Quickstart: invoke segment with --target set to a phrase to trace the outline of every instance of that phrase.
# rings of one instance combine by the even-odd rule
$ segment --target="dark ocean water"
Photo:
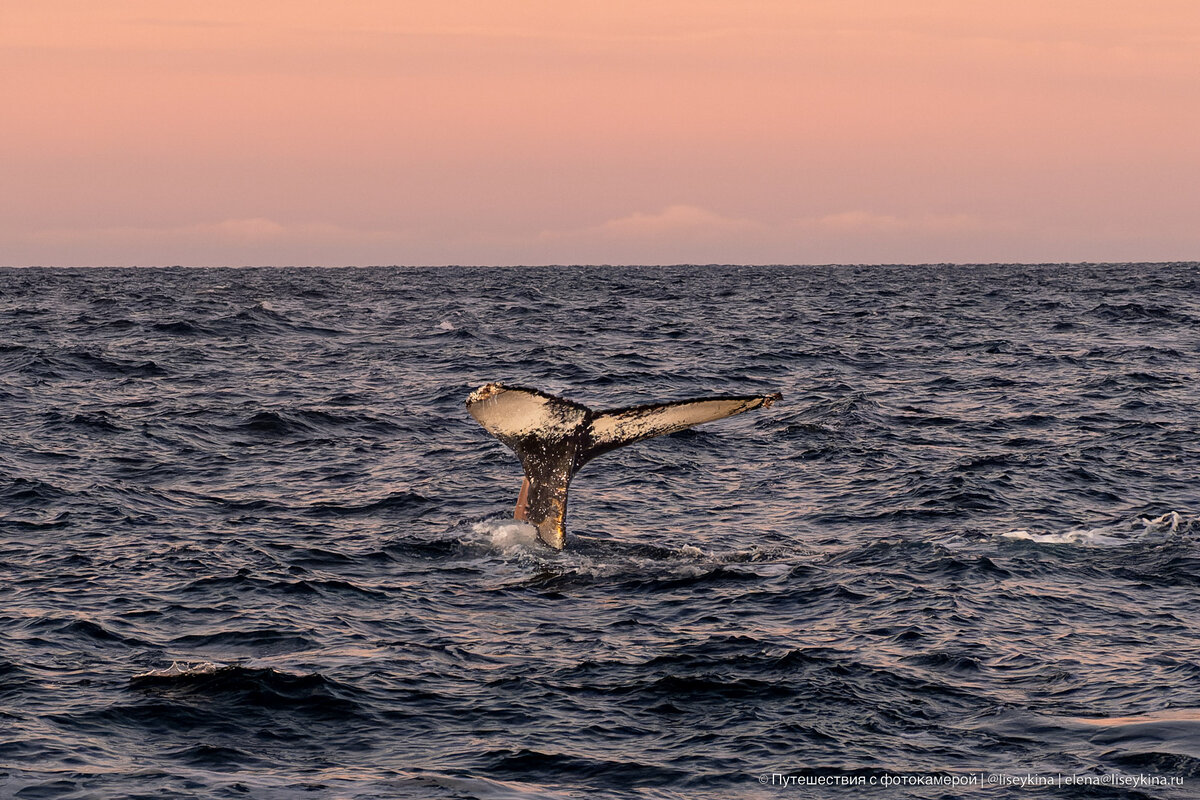
[[[1200,797],[1200,264],[975,267],[79,270],[0,270],[0,798],[321,798]],[[514,456],[473,422],[462,405],[469,391],[491,380],[534,386],[600,407],[717,393],[784,393],[775,407],[620,450],[591,463],[574,482],[565,552],[537,546],[509,519],[522,476]],[[1058,775],[1109,780],[1109,786],[1020,788],[1004,782]],[[990,786],[881,786],[897,779],[1000,781]],[[1130,787],[1139,775],[1184,785]],[[799,786],[862,779],[868,787]]]

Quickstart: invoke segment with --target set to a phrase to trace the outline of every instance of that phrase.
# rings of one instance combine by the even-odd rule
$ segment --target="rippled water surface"
[[[0,270],[0,796],[23,798],[545,798],[970,797],[981,790],[932,787],[781,789],[769,775],[830,779],[1001,774],[1182,777],[1184,787],[1049,787],[1037,796],[1200,797],[1200,264],[1018,267],[74,270]],[[531,385],[600,407],[717,393],[784,393],[775,407],[619,450],[590,464],[573,483],[567,550],[558,554],[532,542],[509,520],[521,479],[517,460],[464,412],[466,393],[489,380]],[[986,796],[1028,797],[1036,790],[999,786]]]

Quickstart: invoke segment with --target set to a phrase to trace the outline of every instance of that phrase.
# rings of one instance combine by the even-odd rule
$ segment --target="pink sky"
[[[0,264],[93,265],[695,263],[1197,260],[1200,252],[1200,7],[1196,0],[1008,0],[686,0],[342,0],[166,2],[159,0],[40,0],[0,6]]]

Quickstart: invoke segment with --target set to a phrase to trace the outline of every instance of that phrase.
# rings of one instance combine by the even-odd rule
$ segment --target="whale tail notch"
[[[535,526],[542,541],[558,550],[565,545],[565,520],[570,479],[592,458],[623,446],[770,405],[782,395],[720,396],[596,411],[578,403],[535,390],[490,383],[471,393],[465,403],[470,414],[489,432],[517,454],[525,474],[514,516]]]

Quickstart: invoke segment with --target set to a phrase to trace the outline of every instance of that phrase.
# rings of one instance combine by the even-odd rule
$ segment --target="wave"
[[[118,644],[140,648],[148,646],[148,643],[137,638],[119,634],[92,620],[83,619],[46,617],[38,620],[29,628],[51,634],[56,637],[65,636],[94,645],[107,645]]]
[[[1092,308],[1088,313],[1105,321],[1154,323],[1167,322],[1181,324],[1196,324],[1196,319],[1176,308],[1151,305],[1137,302],[1115,303],[1104,302]]]
[[[184,320],[176,320],[168,322],[154,322],[149,325],[150,330],[157,332],[180,336],[198,336],[211,334],[213,331],[195,322]]]
[[[60,358],[94,374],[128,377],[164,377],[169,372],[152,360],[138,361],[122,359],[108,355],[102,355],[86,351],[74,351],[63,354]]]
[[[387,597],[382,592],[358,586],[348,581],[336,579],[284,579],[253,575],[248,569],[244,568],[231,575],[211,576],[195,579],[179,587],[179,591],[194,594],[206,595],[221,590],[230,590],[236,593],[258,598],[266,594],[293,596],[343,595],[348,594],[372,597]]]
[[[1195,531],[1200,531],[1200,516],[1172,511],[1155,518],[1138,517],[1126,523],[1094,528],[1082,528],[1056,532],[1041,532],[1021,529],[1002,532],[996,535],[1002,539],[1050,545],[1074,545],[1090,547],[1109,547],[1164,542],[1176,537],[1187,538]]]
[[[501,777],[516,777],[528,780],[556,782],[565,780],[576,781],[603,777],[606,784],[634,787],[672,786],[693,777],[693,772],[644,763],[633,759],[623,760],[600,758],[560,752],[550,752],[528,748],[514,748],[484,751],[480,756],[490,770]]]
[[[162,752],[164,759],[200,769],[228,771],[269,764],[266,760],[239,748],[226,745],[216,745],[205,743],[200,743]]]
[[[276,438],[310,436],[317,434],[340,435],[347,433],[357,433],[375,436],[400,430],[393,422],[378,416],[364,413],[337,413],[320,409],[289,407],[277,407],[257,411],[228,428],[231,432]]]
[[[1114,762],[1130,771],[1175,775],[1190,779],[1200,778],[1200,708],[1173,708],[1147,714],[1112,717],[1075,717],[1062,720],[1074,733],[1082,735],[1089,744],[1103,748]]]
[[[356,504],[331,502],[326,501],[314,503],[306,507],[306,512],[315,516],[330,517],[341,517],[366,515],[384,511],[398,511],[411,512],[423,510],[435,505],[434,501],[414,492],[403,491],[390,494],[378,499]]]
[[[297,632],[270,628],[247,630],[225,630],[199,634],[186,634],[171,639],[169,644],[174,647],[250,651],[257,656],[280,654],[311,650],[317,647],[317,642]]]
[[[38,682],[34,675],[27,669],[17,663],[0,658],[0,699],[21,699],[29,692],[36,689]],[[0,718],[11,717],[10,713],[0,707]]]
[[[314,432],[316,428],[305,420],[295,415],[276,411],[260,411],[255,413],[236,426],[238,431],[262,435],[283,436]]]
[[[0,501],[6,506],[14,508],[32,505],[39,506],[58,503],[72,496],[71,493],[48,482],[40,479],[0,475]]]
[[[145,379],[166,377],[171,373],[155,361],[124,359],[105,353],[94,352],[87,350],[70,350],[58,352],[27,349],[22,352],[16,352],[12,368],[15,373],[51,380],[61,380],[69,378],[114,378]]]
[[[353,687],[318,673],[290,673],[271,668],[259,668],[210,662],[184,663],[173,662],[169,667],[141,673],[130,677],[130,689],[178,700],[203,697],[224,700],[228,705],[267,710],[286,710],[335,719],[365,712],[363,693]]]
[[[119,423],[115,415],[104,410],[94,411],[82,411],[71,414],[56,410],[44,412],[43,417],[49,425],[55,426],[76,427],[94,431],[115,432],[122,432],[130,429]]]
[[[340,329],[311,324],[299,316],[274,307],[269,301],[262,301],[233,313],[211,320],[206,324],[212,333],[219,335],[244,335],[252,333],[268,333],[285,334],[291,332],[327,337],[337,336],[345,332]]]

